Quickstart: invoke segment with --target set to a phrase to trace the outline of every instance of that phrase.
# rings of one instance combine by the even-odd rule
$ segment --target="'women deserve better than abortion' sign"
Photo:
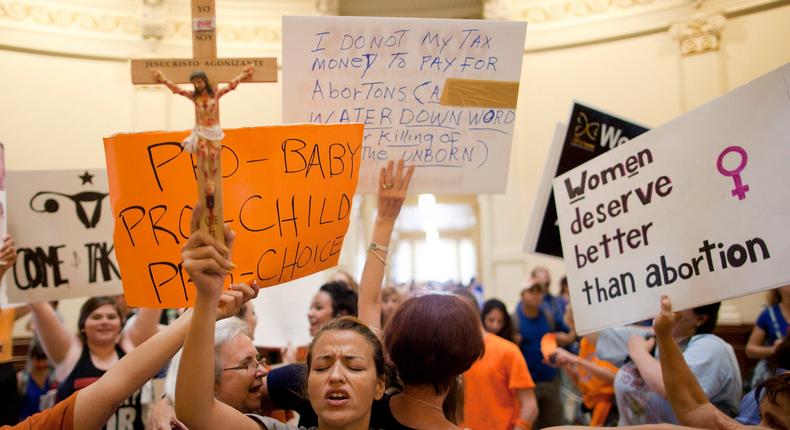
[[[790,155],[790,63],[680,117],[555,178],[553,185],[577,331],[585,333],[652,317],[658,312],[660,294],[668,294],[678,310],[686,309],[790,283],[790,231],[787,227],[790,216],[790,170],[786,166]]]

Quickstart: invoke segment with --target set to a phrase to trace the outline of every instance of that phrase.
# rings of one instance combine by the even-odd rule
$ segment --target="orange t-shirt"
[[[459,427],[475,430],[504,430],[511,429],[520,412],[520,407],[515,390],[520,389],[533,389],[535,385],[520,349],[513,343],[490,333],[484,333],[485,353],[483,358],[474,363],[470,369],[464,373],[464,421]]]
[[[58,403],[53,407],[32,415],[22,422],[14,426],[1,426],[0,430],[33,430],[37,429],[58,430],[74,430],[74,412],[75,404],[78,392],[73,394],[66,399]]]
[[[614,393],[614,388],[612,384],[608,384],[594,375],[583,367],[577,365],[576,372],[578,377],[577,382],[578,387],[583,396],[583,401],[586,407],[592,409],[598,401],[606,400],[610,400]],[[595,355],[596,345],[584,337],[580,343],[579,357],[586,359],[602,367],[605,367],[617,372],[618,368],[611,363],[600,359]]]

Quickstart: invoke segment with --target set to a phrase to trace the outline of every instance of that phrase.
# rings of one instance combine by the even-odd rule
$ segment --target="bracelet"
[[[379,251],[388,252],[388,247],[382,245],[375,242],[370,242],[369,247],[368,245],[368,250],[375,251]]]
[[[516,420],[514,424],[514,429],[527,430],[531,430],[532,428],[532,424],[525,420],[520,418]]]
[[[371,242],[368,247],[368,251],[378,259],[384,265],[386,265],[386,261],[384,257],[383,257],[378,253],[375,251],[379,251],[388,252],[388,248],[384,246],[374,242]]]

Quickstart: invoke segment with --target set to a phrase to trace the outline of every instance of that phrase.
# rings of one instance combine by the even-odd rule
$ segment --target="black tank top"
[[[57,386],[56,403],[64,400],[72,394],[98,380],[106,372],[95,367],[91,359],[88,346],[84,345],[81,355],[74,368],[64,381]],[[115,412],[102,428],[106,430],[143,430],[141,396],[139,388],[134,394],[117,407]],[[115,350],[120,360],[126,354],[116,343]]]

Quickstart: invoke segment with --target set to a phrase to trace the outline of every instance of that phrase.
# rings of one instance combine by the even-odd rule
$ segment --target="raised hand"
[[[377,329],[381,327],[381,285],[384,278],[387,259],[388,249],[395,223],[403,205],[414,169],[414,165],[404,169],[404,162],[400,159],[395,170],[393,161],[389,161],[380,171],[377,214],[375,219],[366,261],[360,281],[358,304],[360,319],[372,328]]]
[[[230,317],[237,314],[245,303],[258,296],[259,287],[254,279],[251,284],[241,283],[231,285],[228,290],[222,292],[218,306],[217,320]]]
[[[653,324],[654,330],[657,336],[671,336],[674,323],[675,323],[676,317],[672,310],[672,305],[670,300],[667,295],[662,295],[661,299],[660,312],[655,318]]]
[[[191,234],[189,239],[182,249],[183,266],[186,270],[199,293],[215,296],[219,296],[222,292],[224,280],[230,270],[236,266],[230,260],[231,254],[230,250],[236,235],[225,225],[225,238],[227,246],[222,244],[206,232],[198,230],[198,224],[203,211],[202,205],[198,204],[193,211],[191,222]]]
[[[281,348],[282,361],[286,364],[296,363],[300,360],[297,359],[298,348],[289,342],[285,348]]]
[[[175,429],[180,430],[189,430],[186,426],[177,419],[171,400],[164,398],[157,401],[153,404],[151,413],[149,419],[149,427],[153,430],[171,430]]]
[[[643,336],[636,335],[632,335],[629,339],[628,343],[628,347],[629,355],[632,357],[636,355],[641,352],[646,352],[650,353],[655,345],[656,339],[652,337],[648,339]]]
[[[558,348],[555,354],[553,362],[558,366],[570,366],[574,364],[577,358],[577,356],[561,348]]]
[[[157,69],[152,72],[157,82],[162,83],[165,81],[164,77],[161,71]]]
[[[394,163],[391,159],[385,167],[381,167],[380,178],[380,184],[378,194],[378,212],[377,216],[383,220],[390,220],[394,222],[398,215],[405,200],[409,184],[414,170],[414,165],[404,169],[404,163],[402,159],[398,161],[397,168],[393,170]]]
[[[17,255],[13,238],[10,236],[6,236],[0,248],[0,276],[9,268],[14,265],[17,257]]]
[[[244,74],[243,72],[244,78],[242,79],[247,79],[251,77],[253,75],[254,71],[254,66],[250,65],[247,65],[244,69]]]

